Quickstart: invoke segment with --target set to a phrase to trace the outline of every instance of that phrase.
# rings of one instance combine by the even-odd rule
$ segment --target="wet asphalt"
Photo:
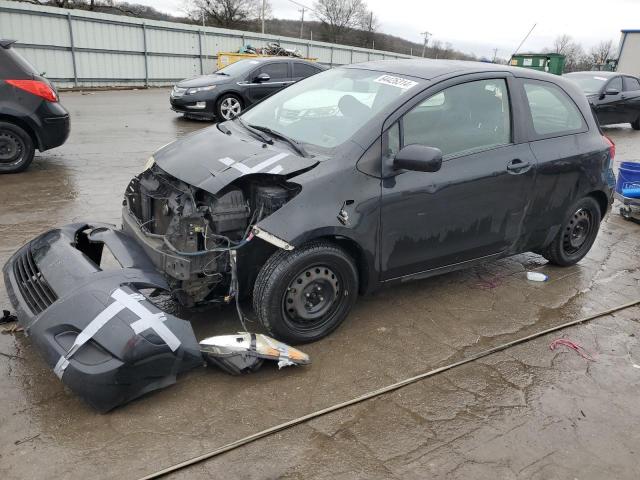
[[[466,270],[391,288],[360,300],[345,324],[328,338],[303,348],[312,356],[312,366],[280,370],[268,365],[256,373],[238,378],[205,367],[181,376],[177,384],[103,415],[96,413],[63,387],[21,332],[0,334],[0,478],[100,478],[135,479],[263,429],[518,338],[640,298],[640,226],[623,220],[615,209],[604,222],[594,248],[580,264],[567,268],[549,267],[541,256],[524,254]],[[175,474],[171,478],[322,479],[382,478],[513,479],[639,479],[640,413],[640,308],[634,307],[506,350],[372,400],[279,433]],[[168,109],[168,89],[61,94],[72,116],[72,134],[65,146],[39,155],[27,173],[0,177],[0,263],[4,263],[20,245],[50,227],[85,219],[119,223],[122,194],[130,178],[139,172],[152,152],[168,142],[208,124],[181,119]],[[183,314],[192,320],[198,336],[234,332],[240,327],[231,308]],[[617,144],[617,161],[639,159],[640,133],[625,127],[605,129]],[[549,342],[562,336],[582,345],[596,361],[587,361],[568,349],[549,350]],[[549,275],[548,283],[526,281],[525,272],[533,270]],[[0,307],[8,308],[6,293],[0,279]]]

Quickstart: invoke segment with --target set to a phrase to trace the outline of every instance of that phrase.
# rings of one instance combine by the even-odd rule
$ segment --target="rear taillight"
[[[603,136],[603,137],[605,141],[609,146],[610,161],[613,162],[616,152],[616,148],[615,144],[608,136],[604,135]]]
[[[10,79],[5,81],[5,82],[15,87],[37,96],[42,98],[50,102],[58,102],[58,97],[52,87],[45,82],[37,80],[15,80]]]

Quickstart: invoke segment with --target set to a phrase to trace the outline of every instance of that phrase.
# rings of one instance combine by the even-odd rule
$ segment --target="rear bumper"
[[[41,234],[18,250],[4,266],[3,272],[8,295],[19,321],[47,363],[70,389],[99,411],[107,411],[149,392],[175,383],[177,374],[204,364],[191,324],[159,309],[139,292],[145,289],[168,290],[168,285],[139,246],[111,224],[73,224]],[[101,253],[106,246],[122,267],[101,270],[99,266]]]
[[[36,111],[38,128],[37,135],[39,141],[38,150],[43,151],[48,150],[59,146],[65,143],[70,133],[70,117],[68,113],[60,103],[43,102],[43,105]]]

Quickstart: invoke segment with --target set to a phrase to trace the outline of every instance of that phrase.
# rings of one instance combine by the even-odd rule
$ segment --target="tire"
[[[353,260],[343,249],[329,242],[323,241],[313,241],[291,251],[279,250],[270,257],[259,272],[253,290],[253,307],[259,321],[271,335],[285,342],[296,344],[312,342],[327,336],[341,324],[355,303],[358,290],[358,273]]]
[[[593,197],[585,197],[574,204],[569,210],[560,230],[549,246],[543,250],[542,255],[551,263],[560,266],[568,266],[576,264],[589,252],[597,236],[601,219],[601,214],[599,205]]]
[[[219,121],[225,121],[236,117],[242,112],[243,108],[242,100],[236,94],[225,94],[220,97],[216,103],[216,114]]]
[[[634,130],[640,130],[640,117],[638,117],[635,121],[631,123],[631,125]]]
[[[14,124],[6,122],[0,122],[0,173],[15,173],[23,171],[28,167],[34,158],[35,148],[33,141],[29,134],[22,128]]]

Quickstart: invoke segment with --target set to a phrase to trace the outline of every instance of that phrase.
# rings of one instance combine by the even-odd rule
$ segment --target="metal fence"
[[[0,0],[0,37],[19,40],[14,47],[59,87],[152,86],[166,85],[190,76],[214,71],[218,52],[232,52],[247,44],[260,47],[268,42],[277,41],[285,48],[297,48],[304,56],[317,58],[319,62],[331,66],[379,59],[410,58],[406,55],[299,39],[217,28],[142,19],[76,10],[69,10]]]

